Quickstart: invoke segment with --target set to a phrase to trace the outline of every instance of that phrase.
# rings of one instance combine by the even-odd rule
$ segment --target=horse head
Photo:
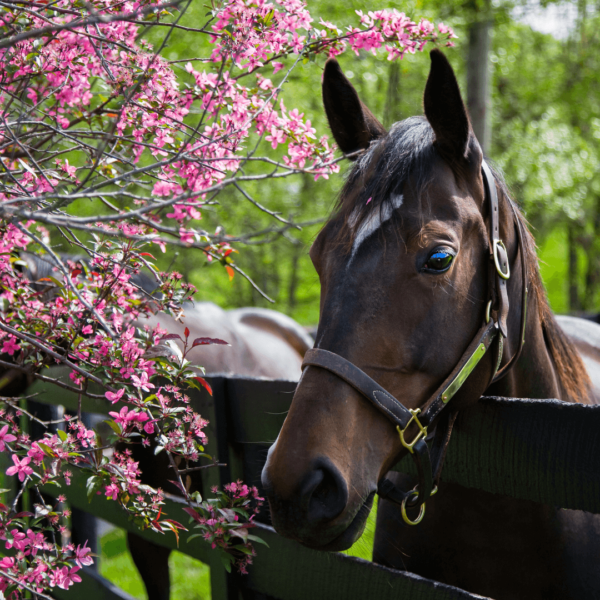
[[[328,351],[352,363],[393,396],[407,410],[423,408],[456,367],[486,320],[490,285],[490,239],[488,223],[491,219],[482,169],[483,153],[472,130],[453,70],[444,55],[436,49],[431,54],[431,68],[424,94],[424,117],[414,117],[393,125],[388,133],[362,102],[334,58],[326,63],[323,79],[323,99],[330,127],[341,150],[355,160],[334,214],[319,234],[310,253],[321,282],[320,321],[314,348]],[[390,468],[408,452],[389,417],[336,372],[305,362],[305,369],[279,437],[270,450],[263,476],[275,528],[281,533],[316,549],[345,550],[361,535],[379,483]],[[454,410],[476,401],[488,386],[504,350],[485,352],[452,400]],[[496,220],[507,251],[503,259],[512,265],[518,253],[518,236],[512,211],[504,209]],[[508,340],[514,340],[504,353],[515,352],[514,343],[519,337],[519,315],[509,320]],[[501,316],[496,301],[491,309],[500,327],[506,329],[506,315]]]

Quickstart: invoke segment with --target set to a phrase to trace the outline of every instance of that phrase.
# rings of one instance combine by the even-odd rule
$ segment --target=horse
[[[322,83],[324,106],[332,133],[340,149],[354,161],[333,212],[309,251],[321,283],[320,318],[314,349],[307,352],[301,377],[280,434],[270,449],[261,477],[277,532],[322,552],[348,549],[361,535],[376,494],[380,494],[372,560],[495,599],[592,598],[599,590],[600,517],[473,490],[442,481],[440,474],[455,415],[485,395],[547,399],[594,404],[600,400],[600,326],[573,318],[555,318],[550,310],[538,268],[534,241],[500,174],[490,168],[476,139],[451,64],[440,50],[431,51],[431,66],[424,92],[424,116],[412,117],[385,129],[364,104],[334,58],[326,62]],[[415,478],[389,471],[407,453],[416,460],[419,484],[411,490]],[[433,431],[433,448],[427,447]]]
[[[189,330],[189,341],[202,337],[218,338],[228,342],[230,346],[218,345],[200,345],[192,349],[185,357],[194,365],[198,365],[199,374],[275,379],[296,381],[300,378],[302,361],[305,353],[314,344],[311,336],[293,319],[277,311],[254,307],[239,308],[227,311],[209,301],[185,305],[185,318],[177,319],[164,313],[159,313],[137,323],[138,327],[159,325],[171,334],[179,334],[183,339],[186,326]],[[171,550],[148,541],[129,531],[127,537],[130,552],[146,588],[149,600],[170,600],[170,579],[168,561]],[[154,456],[154,452],[135,447],[133,454],[134,460],[139,460],[144,482],[155,487],[165,487],[167,481],[172,478],[167,462],[162,455]],[[194,474],[192,485],[196,487],[200,484],[198,474]]]

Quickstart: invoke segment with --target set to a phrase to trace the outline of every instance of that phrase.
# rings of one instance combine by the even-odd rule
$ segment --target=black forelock
[[[385,204],[390,202],[393,195],[402,193],[409,177],[415,193],[420,194],[421,189],[428,180],[435,161],[437,151],[433,143],[434,133],[426,117],[412,117],[394,124],[386,136],[374,142],[370,146],[357,160],[349,174],[340,196],[338,210],[346,225],[352,214],[352,225],[351,230],[355,231],[366,216],[374,210],[381,210]]]

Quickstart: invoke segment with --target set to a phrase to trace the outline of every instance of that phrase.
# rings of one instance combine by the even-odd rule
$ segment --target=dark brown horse
[[[277,442],[272,447],[262,476],[276,530],[315,549],[334,551],[347,548],[361,535],[375,495],[386,474],[398,489],[406,489],[405,477],[387,471],[407,453],[393,424],[420,409],[431,416],[431,406],[443,406],[451,389],[450,409],[453,413],[475,403],[482,394],[526,398],[557,398],[570,402],[596,403],[598,397],[600,327],[569,318],[558,322],[551,314],[538,270],[534,242],[499,176],[487,170],[451,67],[443,54],[435,49],[424,97],[425,116],[398,122],[387,132],[362,102],[334,59],[327,62],[323,80],[323,98],[331,129],[341,150],[358,158],[347,179],[337,209],[310,249],[321,283],[320,320],[313,359],[305,369]],[[600,595],[600,519],[594,516],[443,484],[427,504],[427,515],[417,528],[405,524],[397,502],[379,501],[374,561],[495,598],[591,598]],[[482,328],[495,336],[479,355],[465,354]],[[385,407],[366,400],[370,389],[379,388],[377,399],[386,395],[377,384],[389,392]],[[473,369],[460,388],[444,384],[457,377]],[[324,357],[335,358],[342,367],[314,366]],[[390,417],[390,409],[401,404],[400,417]],[[414,421],[406,435],[416,435]],[[358,378],[368,382],[359,392]],[[523,317],[528,294],[527,320]]]

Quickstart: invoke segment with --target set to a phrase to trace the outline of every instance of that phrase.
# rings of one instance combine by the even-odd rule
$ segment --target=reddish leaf
[[[234,269],[233,268],[229,266],[225,266],[225,268],[229,276],[229,280],[232,281],[234,277],[235,273]]]
[[[16,514],[13,518],[20,518],[29,517],[33,517],[36,515],[30,512],[24,511]]]
[[[196,338],[193,343],[192,347],[195,347],[199,345],[230,345],[229,343],[223,340],[216,338],[200,337],[202,338]]]
[[[188,327],[186,327],[184,331],[185,336],[186,340],[189,336],[190,334],[190,331]]]
[[[168,334],[160,338],[160,341],[166,340],[177,339],[182,340],[181,336],[179,334],[175,334],[171,333],[173,334]]]
[[[74,269],[71,274],[72,277],[76,277],[83,272],[82,269]]]
[[[144,252],[140,253],[140,256],[147,256],[153,259],[154,260],[156,260],[154,256],[151,254],[147,252]]]
[[[174,520],[170,519],[166,519],[162,522],[167,522],[172,524],[173,525],[178,529],[180,529],[186,531],[187,531],[187,528],[178,522]]]
[[[196,522],[201,523],[201,516],[192,508],[188,506],[184,507],[183,506],[183,510],[193,518]]]
[[[185,496],[186,492],[182,485],[178,482],[173,480],[169,480],[169,482],[176,486],[182,493],[183,495],[184,493]]]
[[[212,397],[213,394],[212,389],[211,387],[206,380],[201,377],[195,377],[194,379],[198,381],[207,391]]]

